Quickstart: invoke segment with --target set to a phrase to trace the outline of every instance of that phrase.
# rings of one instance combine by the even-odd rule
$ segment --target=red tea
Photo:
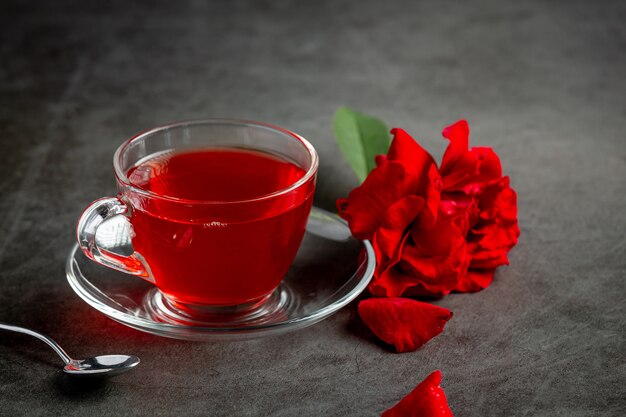
[[[237,305],[258,300],[272,292],[282,279],[294,258],[303,236],[312,201],[312,193],[296,198],[288,193],[275,197],[262,197],[289,187],[305,175],[305,171],[295,164],[270,154],[243,149],[218,148],[184,152],[164,153],[143,161],[128,171],[127,176],[133,186],[166,198],[145,204],[134,204],[131,220],[134,230],[133,247],[146,261],[159,289],[167,296],[175,301],[191,304],[218,305]],[[218,208],[222,211],[213,220],[211,210]],[[172,203],[173,199],[188,200],[180,202]]]

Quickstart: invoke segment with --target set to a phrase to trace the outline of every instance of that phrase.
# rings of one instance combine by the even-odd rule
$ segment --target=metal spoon
[[[38,338],[47,344],[62,358],[65,363],[64,372],[71,375],[80,376],[111,376],[119,374],[129,370],[138,365],[140,361],[138,357],[131,355],[105,355],[82,359],[72,359],[55,341],[44,335],[28,329],[3,323],[0,323],[0,329],[26,334]]]

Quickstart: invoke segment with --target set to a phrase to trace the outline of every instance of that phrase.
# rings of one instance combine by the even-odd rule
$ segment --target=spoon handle
[[[49,345],[63,360],[67,364],[72,360],[69,356],[55,341],[48,337],[44,335],[28,329],[0,322],[0,329],[21,333],[29,335],[39,339]]]

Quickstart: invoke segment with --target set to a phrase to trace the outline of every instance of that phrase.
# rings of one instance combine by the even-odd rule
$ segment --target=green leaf
[[[346,107],[340,107],[335,113],[333,120],[333,130],[336,140],[341,151],[349,164],[361,182],[363,182],[371,170],[375,168],[375,156],[381,154],[386,154],[390,144],[390,136],[389,129],[384,122],[379,119],[369,116]]]

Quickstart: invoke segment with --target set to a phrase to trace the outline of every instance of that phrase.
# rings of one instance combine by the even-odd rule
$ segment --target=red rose
[[[377,256],[377,266],[369,290],[373,295],[382,297],[415,296],[443,296],[454,290],[465,292],[479,290],[489,285],[496,267],[508,263],[507,253],[517,242],[519,231],[517,224],[516,195],[509,185],[509,177],[503,177],[499,157],[489,148],[469,148],[469,128],[466,121],[460,121],[444,129],[443,134],[450,141],[439,170],[431,156],[401,128],[392,130],[394,137],[388,154],[376,157],[377,166],[368,176],[362,185],[354,189],[346,199],[338,200],[339,214],[347,220],[354,237],[371,241]]]
[[[393,129],[394,138],[387,156],[377,158],[377,166],[368,176],[362,185],[354,189],[346,199],[337,200],[340,215],[347,220],[355,238],[371,240],[377,257],[377,267],[369,289],[375,296],[397,297],[404,294],[417,295],[445,295],[457,286],[460,274],[465,274],[469,262],[465,240],[466,220],[464,216],[441,216],[440,202],[442,182],[433,158],[402,129]]]
[[[516,193],[509,185],[509,177],[503,177],[499,157],[489,148],[469,148],[469,128],[466,121],[462,120],[444,129],[442,135],[451,141],[444,155],[440,171],[443,183],[441,198],[441,205],[444,211],[453,215],[465,216],[468,227],[466,234],[467,245],[466,249],[469,260],[469,269],[467,274],[462,276],[455,290],[463,292],[477,291],[487,287],[491,283],[496,267],[509,263],[507,253],[516,244],[520,233],[517,221],[517,208]]]
[[[467,244],[465,240],[465,218],[461,216],[449,216],[439,210],[436,219],[436,223],[430,227],[423,227],[417,222],[411,225],[406,231],[395,258],[391,258],[388,262],[381,262],[376,270],[375,277],[369,288],[373,295],[391,297],[396,297],[401,295],[414,296],[442,296],[447,294],[457,287],[460,277],[466,273],[469,261],[467,254]],[[381,247],[385,237],[384,233],[377,233],[374,238],[374,247]]]

